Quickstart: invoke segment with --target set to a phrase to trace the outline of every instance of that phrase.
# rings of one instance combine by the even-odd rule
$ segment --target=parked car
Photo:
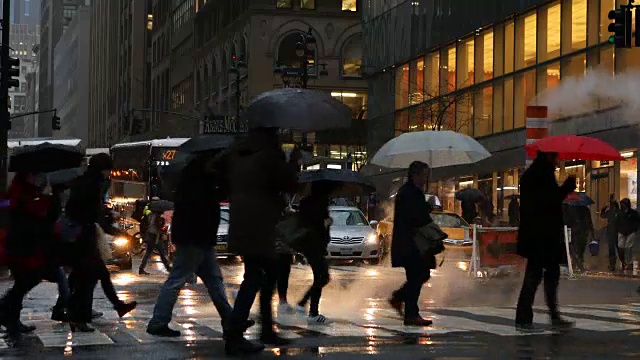
[[[109,238],[110,246],[112,253],[112,259],[106,262],[107,265],[113,265],[117,266],[121,270],[131,270],[133,266],[132,261],[132,255],[133,237],[125,233],[123,233],[113,236],[106,234],[104,235]]]
[[[356,207],[344,206],[330,206],[329,211],[330,216],[333,220],[333,224],[330,229],[330,241],[327,248],[327,259],[332,260],[366,260],[371,263],[378,264],[384,255],[384,245],[377,233],[375,229],[377,222],[373,221],[370,224],[361,210]]]

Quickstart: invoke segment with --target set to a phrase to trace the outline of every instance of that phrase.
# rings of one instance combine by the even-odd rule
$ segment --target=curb
[[[579,276],[592,277],[607,278],[611,278],[632,279],[636,279],[640,280],[640,274],[637,275],[621,273],[601,272],[592,272],[589,271],[575,275]]]

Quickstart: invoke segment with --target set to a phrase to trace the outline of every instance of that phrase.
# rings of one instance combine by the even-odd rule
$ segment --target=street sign
[[[207,134],[220,134],[239,133],[247,131],[246,126],[243,122],[239,124],[235,117],[231,116],[215,115],[210,116],[206,116],[202,122],[202,133]]]

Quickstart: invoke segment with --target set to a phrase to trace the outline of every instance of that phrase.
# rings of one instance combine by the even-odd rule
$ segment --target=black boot
[[[241,335],[236,335],[225,338],[225,352],[227,356],[238,356],[249,355],[261,352],[266,347],[263,345],[254,343],[246,339]]]
[[[68,321],[67,315],[64,308],[55,306],[52,311],[51,319],[55,321],[66,322]]]
[[[126,303],[122,302],[115,306],[115,309],[120,317],[122,318],[123,317],[128,313],[135,309],[137,305],[137,301],[132,301],[134,302]]]

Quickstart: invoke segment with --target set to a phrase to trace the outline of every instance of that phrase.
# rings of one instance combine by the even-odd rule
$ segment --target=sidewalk
[[[576,272],[576,275],[600,277],[623,278],[640,279],[640,266],[637,265],[640,260],[640,246],[635,246],[633,254],[636,266],[633,270],[626,271],[624,272],[620,270],[621,263],[618,260],[616,267],[616,271],[612,272],[608,269],[609,262],[608,253],[608,248],[605,246],[601,246],[598,256],[593,256],[587,251],[584,258],[585,262],[586,271],[581,273]]]

